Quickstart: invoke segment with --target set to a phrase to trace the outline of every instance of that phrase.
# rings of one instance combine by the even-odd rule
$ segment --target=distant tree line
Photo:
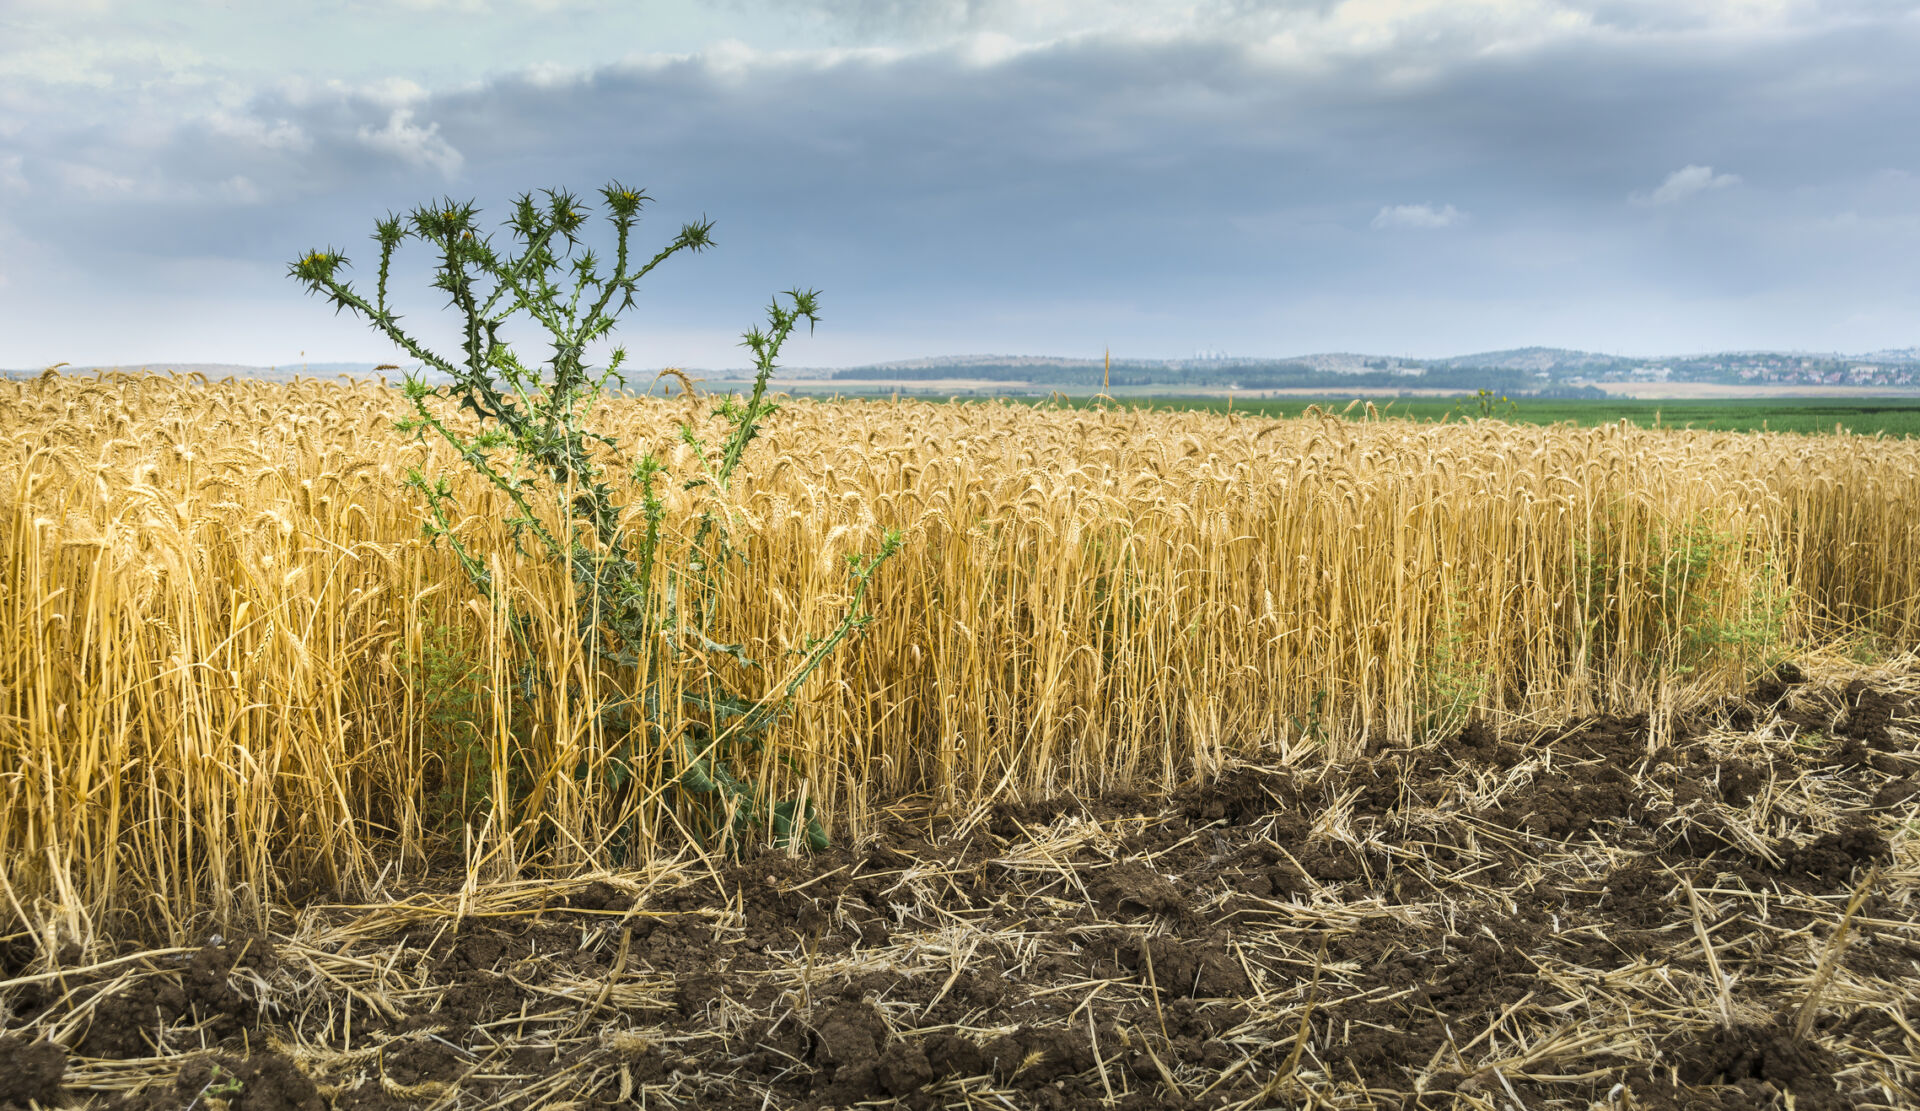
[[[1428,368],[1424,374],[1411,375],[1375,370],[1352,373],[1323,371],[1301,362],[1246,363],[1216,367],[1185,367],[1115,362],[1108,383],[1117,387],[1272,389],[1351,389],[1355,388],[1476,390],[1487,389],[1503,393],[1531,393],[1544,383],[1531,372],[1507,368],[1463,367]],[[867,367],[836,371],[833,379],[851,381],[920,381],[961,378],[995,381],[1026,381],[1042,387],[1098,388],[1102,383],[1102,364],[1031,365],[979,363],[921,367]]]

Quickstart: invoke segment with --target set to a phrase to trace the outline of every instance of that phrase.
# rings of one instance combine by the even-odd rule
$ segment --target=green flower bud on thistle
[[[650,198],[644,192],[626,188],[616,181],[601,191],[610,209],[618,219],[631,219]]]
[[[311,251],[291,267],[291,275],[315,286],[324,285],[331,281],[335,269],[348,261],[343,255],[329,249],[325,251]]]
[[[703,220],[700,224],[690,223],[683,226],[677,242],[679,246],[696,251],[712,247],[715,243],[711,236],[712,222]]]
[[[406,238],[407,233],[398,216],[389,213],[387,217],[377,223],[374,238],[382,244],[383,248],[391,249]]]

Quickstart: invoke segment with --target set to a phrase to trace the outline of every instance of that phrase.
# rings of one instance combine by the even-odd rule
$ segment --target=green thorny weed
[[[482,656],[472,634],[461,624],[433,621],[424,625],[418,651],[402,648],[396,662],[414,692],[415,719],[422,732],[427,760],[423,770],[423,822],[435,834],[445,835],[489,807],[486,786],[491,780],[491,752],[476,723],[488,720]]]
[[[1422,688],[1416,726],[1421,737],[1452,737],[1467,725],[1475,708],[1486,694],[1490,683],[1487,665],[1474,652],[1468,634],[1469,607],[1465,595],[1456,591],[1448,596],[1438,617],[1435,639],[1422,672]]]
[[[804,785],[797,798],[768,799],[751,766],[765,761],[767,737],[811,675],[839,645],[870,622],[865,596],[875,570],[900,548],[901,537],[890,530],[875,554],[849,557],[851,593],[847,610],[830,633],[805,640],[789,676],[756,697],[734,687],[728,675],[760,667],[740,646],[712,639],[727,568],[738,559],[721,497],[764,420],[778,409],[766,391],[782,347],[804,319],[810,333],[819,320],[817,291],[793,289],[774,298],[762,327],[743,335],[757,366],[753,389],[744,401],[729,394],[713,411],[729,428],[723,443],[709,446],[686,421],[678,433],[700,464],[682,488],[706,492],[682,566],[659,558],[668,467],[652,450],[629,464],[612,438],[592,430],[586,418],[611,383],[623,387],[624,348],[614,348],[604,369],[587,365],[587,346],[611,333],[618,315],[633,305],[637,282],[671,256],[713,247],[710,221],[686,224],[672,242],[635,268],[629,242],[646,194],[614,183],[601,190],[616,237],[614,272],[605,278],[591,249],[573,257],[587,214],[572,194],[546,189],[544,206],[523,193],[508,223],[520,252],[500,254],[476,228],[474,204],[446,201],[378,221],[373,237],[381,247],[376,294],[371,303],[335,274],[348,260],[335,250],[309,252],[289,273],[341,309],[352,311],[417,361],[453,380],[438,389],[409,373],[404,389],[416,412],[399,430],[444,441],[513,507],[505,522],[517,550],[564,566],[574,585],[580,618],[568,632],[619,692],[592,706],[605,736],[620,739],[602,771],[605,786],[622,798],[650,797],[671,788],[694,816],[696,836],[738,847],[758,830],[780,845],[829,843]],[[388,305],[387,286],[394,250],[408,238],[426,241],[441,253],[434,283],[463,318],[461,357],[443,357],[416,340]],[[425,499],[423,532],[436,546],[443,540],[482,596],[507,617],[523,653],[532,640],[530,615],[511,612],[486,559],[461,539],[451,484],[413,471],[407,482]],[[530,368],[498,336],[502,324],[522,310],[551,335],[552,356]],[[554,775],[585,770],[549,768],[512,780],[518,836],[539,825],[542,785]],[[529,661],[521,665],[518,695],[532,705],[541,691]],[[448,422],[461,410],[474,414],[479,431],[467,436]],[[565,264],[575,278],[568,292],[550,278]],[[618,466],[630,481],[624,495],[610,480]],[[643,528],[624,526],[636,498]],[[587,692],[569,689],[563,695],[577,705]]]
[[[1590,539],[1576,546],[1575,557],[1589,641],[1603,658],[1623,639],[1623,613],[1633,612],[1647,628],[1641,634],[1657,647],[1649,654],[1650,662],[1683,677],[1722,661],[1745,682],[1769,671],[1783,661],[1793,593],[1771,552],[1746,553],[1742,542],[1705,512],[1665,525],[1635,518],[1617,506],[1601,518]]]
[[[1471,410],[1466,408],[1467,399],[1457,400],[1447,414],[1449,418],[1457,417],[1463,419],[1474,417],[1485,419],[1498,418],[1512,420],[1518,416],[1518,405],[1506,396],[1489,389],[1480,388],[1471,400],[1475,407]]]

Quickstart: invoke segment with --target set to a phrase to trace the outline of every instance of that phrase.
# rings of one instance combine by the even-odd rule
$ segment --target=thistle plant
[[[651,449],[632,460],[617,441],[592,429],[590,414],[611,387],[624,387],[625,348],[614,347],[604,368],[588,364],[588,347],[611,333],[620,314],[634,305],[637,283],[670,257],[711,248],[711,221],[686,224],[667,246],[638,263],[631,238],[647,195],[614,182],[601,190],[616,237],[612,273],[604,275],[592,249],[579,250],[587,213],[572,194],[546,189],[544,205],[522,194],[508,223],[518,249],[498,252],[476,224],[476,207],[447,200],[376,222],[380,259],[372,301],[336,276],[349,260],[333,249],[309,252],[289,273],[342,310],[351,311],[420,363],[451,380],[439,388],[410,373],[403,387],[414,413],[397,427],[421,440],[440,439],[511,507],[504,521],[516,551],[563,567],[573,584],[577,617],[568,631],[615,692],[559,691],[574,703],[590,698],[604,737],[618,738],[603,764],[604,784],[627,797],[635,787],[676,789],[703,820],[703,835],[738,844],[758,829],[780,843],[827,844],[808,798],[765,798],[767,737],[809,678],[836,648],[867,624],[866,592],[876,570],[901,544],[889,531],[877,553],[849,558],[850,602],[837,624],[823,636],[806,639],[786,677],[753,695],[734,678],[761,665],[739,645],[715,640],[729,567],[739,560],[725,495],[762,422],[779,408],[766,393],[781,350],[804,320],[810,333],[819,320],[817,291],[794,289],[772,299],[765,325],[743,335],[756,367],[753,390],[744,401],[729,394],[713,411],[728,431],[712,445],[687,421],[677,429],[697,468],[680,480],[699,505],[682,562],[662,558],[669,465]],[[437,354],[403,327],[387,296],[395,249],[411,238],[430,244],[440,255],[434,282],[462,318],[459,356]],[[451,482],[414,470],[406,480],[423,501],[423,532],[433,545],[445,544],[478,591],[509,619],[523,649],[533,642],[529,614],[514,614],[488,560],[465,541]],[[499,337],[503,324],[523,312],[551,336],[551,355],[531,366]],[[543,785],[569,769],[535,768],[518,777],[523,830],[538,823]],[[541,695],[538,670],[528,662],[520,667],[519,694],[531,704]]]

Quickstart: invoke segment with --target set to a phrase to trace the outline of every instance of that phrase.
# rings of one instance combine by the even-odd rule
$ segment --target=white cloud
[[[364,125],[358,129],[357,136],[362,145],[398,158],[412,166],[436,168],[447,178],[455,176],[464,164],[464,156],[438,134],[439,124],[434,123],[422,128],[412,123],[413,111],[407,108],[397,108],[392,111],[385,127],[377,131]]]
[[[1689,165],[1668,175],[1661,185],[1650,193],[1636,192],[1630,195],[1629,203],[1646,207],[1676,204],[1702,192],[1727,188],[1739,184],[1742,178],[1730,173],[1715,174],[1711,166]]]
[[[354,92],[384,106],[393,107],[402,107],[421,101],[429,95],[427,89],[412,80],[399,77],[386,77],[356,86]],[[340,82],[329,82],[329,86],[342,87]]]
[[[561,89],[577,85],[590,78],[592,70],[588,67],[548,61],[542,61],[523,67],[517,75],[532,87],[546,89]]]
[[[252,205],[262,203],[265,198],[260,188],[245,175],[234,175],[219,183],[218,194],[222,197],[240,204]]]
[[[1018,57],[1031,48],[1011,36],[996,32],[982,32],[967,36],[960,45],[960,52],[969,64],[979,68],[987,68],[1002,64]]]
[[[0,77],[45,85],[64,86],[81,85],[104,89],[114,85],[113,74],[98,65],[102,51],[90,43],[85,47],[61,46],[11,51],[0,57]]]
[[[238,140],[250,146],[272,151],[305,152],[311,148],[312,140],[301,127],[282,118],[269,123],[256,117],[223,111],[215,111],[206,117],[207,126],[213,133]]]
[[[1370,224],[1376,230],[1401,229],[1435,229],[1448,227],[1464,222],[1469,215],[1450,204],[1437,207],[1431,204],[1409,204],[1382,207]]]
[[[1402,55],[1472,57],[1596,33],[1595,0],[1197,0],[812,0],[732,0],[738,10],[808,12],[815,24],[863,42],[937,42],[982,35],[995,36],[1023,48],[1099,40],[1151,44],[1183,41],[1245,44],[1253,54],[1280,63],[1317,64],[1351,58]]]
[[[133,177],[114,173],[94,166],[69,162],[60,164],[59,173],[66,185],[91,198],[100,199],[115,197],[130,197],[139,192],[138,183]]]
[[[0,190],[22,194],[30,192],[30,186],[23,173],[24,157],[18,154],[0,158]]]
[[[456,12],[471,14],[491,14],[491,5],[485,0],[387,0],[393,6],[403,9],[436,13],[449,10]],[[363,5],[370,10],[377,10],[379,5]]]
[[[138,36],[105,37],[64,34],[33,35],[29,26],[21,37],[14,39],[10,49],[0,50],[0,76],[44,87],[142,88],[155,83],[189,85],[204,82],[205,59],[194,48]]]
[[[274,87],[289,104],[296,107],[338,103],[344,100],[363,100],[385,108],[407,107],[426,99],[430,94],[425,87],[410,79],[391,76],[364,81],[350,82],[336,78],[318,80],[297,74],[279,80]]]

